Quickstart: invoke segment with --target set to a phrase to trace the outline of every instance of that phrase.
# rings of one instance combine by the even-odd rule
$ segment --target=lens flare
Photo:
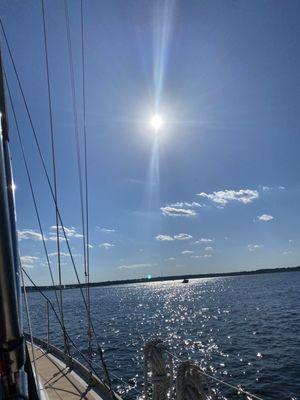
[[[164,124],[164,121],[162,117],[158,114],[155,114],[151,117],[150,122],[150,126],[156,131],[157,131],[161,130]]]

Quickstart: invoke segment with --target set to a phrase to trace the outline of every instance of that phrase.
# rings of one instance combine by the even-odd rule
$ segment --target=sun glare
[[[154,114],[151,118],[150,120],[150,124],[153,129],[157,132],[157,131],[161,130],[164,124],[163,118],[158,114]]]

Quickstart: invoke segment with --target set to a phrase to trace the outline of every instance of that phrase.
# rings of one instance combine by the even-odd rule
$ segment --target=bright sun
[[[150,120],[150,124],[152,128],[156,131],[160,130],[163,126],[164,125],[164,121],[162,117],[158,114],[154,114],[151,118]]]

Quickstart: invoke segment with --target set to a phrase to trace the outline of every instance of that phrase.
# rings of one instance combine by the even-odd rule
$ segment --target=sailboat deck
[[[97,392],[97,388],[91,387],[86,381],[81,378],[75,370],[69,367],[54,355],[49,353],[45,350],[38,346],[34,345],[34,355],[36,368],[39,379],[43,397],[50,400],[58,400],[62,399],[67,400],[79,399],[96,400],[112,398],[110,395],[100,396]],[[32,345],[27,343],[29,352],[34,367],[33,359]]]

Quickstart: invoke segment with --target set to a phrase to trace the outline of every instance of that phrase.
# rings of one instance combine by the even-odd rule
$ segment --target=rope
[[[176,400],[204,400],[208,397],[206,391],[204,390],[204,386],[203,377],[201,374],[200,368],[188,361],[181,363],[178,369],[176,383]]]
[[[57,205],[57,179],[56,168],[55,145],[54,136],[52,107],[51,90],[49,69],[48,52],[47,33],[46,28],[45,11],[44,0],[41,1],[42,9],[43,29],[44,45],[46,66],[47,86],[48,95],[49,117],[51,137],[52,164],[53,172],[53,182],[55,202]],[[61,318],[63,325],[65,325],[64,320],[63,302],[62,285],[61,262],[60,247],[59,220],[57,210],[55,210],[56,222],[56,235],[57,253],[57,257],[59,277],[59,286],[60,304],[60,308]],[[66,337],[64,335],[64,348],[65,352],[69,354],[69,348]]]
[[[166,364],[166,359],[167,349],[161,340],[154,340],[146,343],[144,347],[144,396],[146,400],[148,400],[148,364],[150,363],[151,370],[152,376],[152,400],[166,400],[168,397],[168,392],[170,388],[173,381],[173,366],[172,357],[168,356],[167,358],[169,363],[169,373],[168,375]],[[171,390],[170,392],[170,398],[171,396]]]
[[[262,398],[243,389],[243,388],[233,385],[222,380],[212,375],[208,374],[199,366],[197,367],[199,368],[198,372],[202,375],[213,380],[222,385],[230,388],[235,390],[238,394],[243,394],[257,400],[263,400]],[[167,350],[168,353],[175,359],[181,362],[185,362],[179,358],[171,353]]]

